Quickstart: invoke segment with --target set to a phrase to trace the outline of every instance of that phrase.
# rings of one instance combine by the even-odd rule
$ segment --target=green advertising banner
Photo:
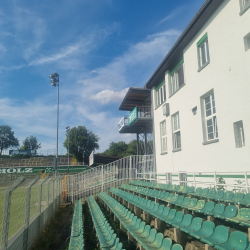
[[[135,119],[136,121],[137,115],[137,108],[136,106],[130,114],[128,118],[129,122],[129,125],[132,125],[130,124],[134,122]]]
[[[42,172],[43,173],[49,173],[54,172],[54,168],[52,167],[13,167],[10,168],[0,168],[0,175],[5,174],[38,174]],[[86,170],[91,169],[87,166],[70,166],[69,168],[69,172],[74,172],[74,173],[78,172],[82,172]],[[58,171],[59,173],[63,173],[67,172],[67,170],[68,166],[58,166]]]

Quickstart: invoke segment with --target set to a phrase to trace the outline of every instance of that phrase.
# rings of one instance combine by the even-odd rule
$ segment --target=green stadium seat
[[[191,198],[189,197],[185,197],[182,203],[175,203],[175,205],[180,206],[185,208],[186,207],[189,205]]]
[[[192,186],[188,187],[187,195],[188,194],[192,195],[194,193],[195,187],[193,186]]]
[[[195,196],[200,196],[202,192],[202,188],[201,187],[197,187],[199,188],[196,188],[195,192],[192,194]]]
[[[250,208],[241,208],[238,213],[237,216],[236,216],[232,218],[227,218],[227,220],[238,223],[242,225],[250,227]]]
[[[201,193],[200,196],[201,197],[207,197],[207,196],[209,192],[209,188],[203,188]]]
[[[183,219],[184,213],[182,211],[178,211],[176,214],[176,216],[172,219],[168,220],[167,223],[172,225],[173,224],[181,222]]]
[[[192,221],[190,225],[191,226],[185,227],[181,227],[180,230],[185,232],[189,234],[189,233],[194,232],[195,232],[201,229],[203,222],[202,218],[198,217],[195,217]]]
[[[170,207],[165,207],[162,214],[158,215],[159,216],[157,217],[163,221],[165,221],[165,219],[169,213],[170,209]]]
[[[186,205],[182,205],[182,207],[189,209],[190,209],[194,208],[197,204],[197,198],[192,198],[189,203],[189,204],[185,206]]]
[[[217,215],[218,215],[222,214],[225,210],[225,204],[221,203],[217,203],[212,211],[204,213],[210,215],[212,216]]]
[[[233,231],[230,236],[228,241],[226,243],[222,244],[216,244],[215,247],[216,249],[223,250],[231,249],[244,250],[248,247],[249,244],[247,235],[245,233],[238,231]]]
[[[241,202],[240,200],[239,203],[241,205],[247,206],[250,206],[250,193],[246,193],[244,198]]]
[[[198,239],[200,239],[202,237],[206,237],[210,236],[214,233],[215,227],[214,223],[210,221],[205,221],[203,224],[201,229],[195,232],[190,232],[189,234],[194,237]]]
[[[231,191],[226,191],[224,194],[223,199],[222,197],[222,201],[226,202],[230,202],[228,201],[232,200],[234,193]]]
[[[174,244],[172,248],[170,249],[173,250],[183,250],[183,247],[182,246],[178,244]]]
[[[169,214],[166,216],[165,221],[166,222],[168,223],[168,221],[173,219],[176,215],[176,210],[174,209],[170,209]]]
[[[210,189],[206,197],[208,199],[213,199],[214,198],[216,194],[216,190],[213,188],[211,189]]]
[[[222,199],[224,195],[224,190],[217,190],[217,191],[213,199],[217,201],[223,200]]]
[[[190,214],[185,214],[182,221],[178,223],[174,223],[171,225],[177,228],[187,227],[190,226],[193,219],[193,216]]]
[[[217,244],[222,244],[228,241],[229,235],[229,229],[227,227],[220,225],[216,227],[214,232],[211,236],[205,237],[201,237],[200,240],[204,243],[211,245],[209,246],[219,245]]]
[[[178,205],[182,203],[184,199],[184,196],[183,195],[179,195],[177,199],[178,200],[172,201],[170,201],[171,204]]]
[[[214,208],[215,203],[211,201],[207,201],[209,202],[206,202],[205,206],[201,209],[195,210],[195,211],[200,213],[204,213],[204,214],[212,211]]]
[[[240,204],[240,202],[244,200],[244,195],[245,197],[244,193],[240,192],[238,192],[234,194],[232,201],[232,203],[239,204]]]
[[[168,238],[165,238],[162,243],[162,246],[157,250],[171,250],[172,248],[172,240]]]
[[[225,219],[226,217],[226,219],[236,217],[236,216],[238,212],[238,208],[236,206],[232,205],[228,206],[226,206],[225,211],[221,214],[214,215],[214,217]]]

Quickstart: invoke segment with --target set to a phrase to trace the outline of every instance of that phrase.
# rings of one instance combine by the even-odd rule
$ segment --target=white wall
[[[211,171],[243,171],[250,170],[250,50],[245,52],[243,37],[250,32],[250,9],[245,12],[241,17],[239,14],[240,10],[239,1],[233,0],[228,0],[223,3],[193,40],[186,48],[184,52],[184,62],[185,84],[179,91],[169,98],[168,83],[168,76],[167,71],[165,77],[167,93],[167,101],[170,105],[170,116],[164,117],[162,113],[162,106],[158,107],[154,112],[155,145],[156,151],[156,161],[158,173],[184,171],[191,172],[196,171],[200,172]],[[203,145],[203,132],[200,97],[212,89],[214,91],[217,114],[219,138],[219,142],[206,145]],[[198,73],[197,48],[197,43],[207,31],[210,54],[210,64]],[[173,152],[171,119],[171,115],[179,110],[181,135],[182,150],[178,152]],[[233,127],[233,123],[243,119],[246,146],[241,148],[236,148]],[[160,131],[160,122],[166,119],[168,139],[168,153],[161,156]],[[194,116],[191,109],[197,105],[197,114]],[[154,99],[152,104],[155,105]]]

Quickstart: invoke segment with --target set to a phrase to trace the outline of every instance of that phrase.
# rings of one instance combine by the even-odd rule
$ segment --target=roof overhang
[[[165,78],[165,72],[172,69],[183,57],[183,51],[186,47],[205,24],[218,8],[225,0],[207,0],[205,2],[189,24],[168,53],[150,78],[145,85],[145,87],[150,89],[155,86],[159,85]]]
[[[137,106],[139,106],[150,97],[151,97],[151,90],[149,89],[144,88],[130,87],[123,100],[119,107],[119,110],[130,111],[131,111]]]

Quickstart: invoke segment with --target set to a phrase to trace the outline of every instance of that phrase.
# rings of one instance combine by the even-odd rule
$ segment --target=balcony
[[[143,132],[150,133],[152,132],[152,125],[151,110],[151,106],[138,106],[140,107],[136,107],[133,109],[128,117],[123,117],[120,121],[118,125],[119,131],[121,133],[139,133]]]

